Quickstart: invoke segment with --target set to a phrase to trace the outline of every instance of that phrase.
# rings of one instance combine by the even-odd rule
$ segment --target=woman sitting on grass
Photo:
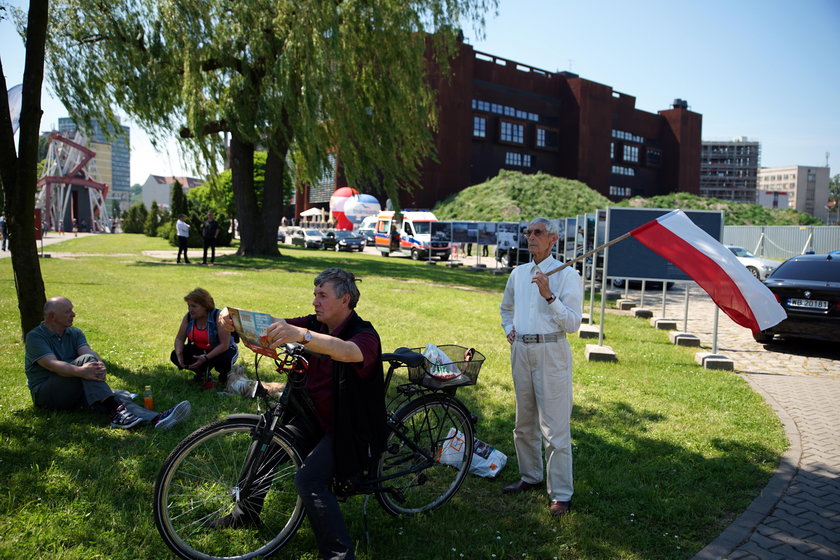
[[[208,389],[215,387],[210,370],[215,369],[219,374],[219,382],[224,386],[232,366],[238,360],[238,347],[230,332],[217,327],[217,320],[220,310],[216,309],[214,300],[208,291],[198,287],[184,297],[187,304],[188,311],[182,320],[174,342],[174,348],[169,359],[181,370],[190,370],[195,372],[195,380]]]

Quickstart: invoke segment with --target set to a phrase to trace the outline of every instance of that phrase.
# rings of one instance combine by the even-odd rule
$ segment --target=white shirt
[[[507,281],[500,309],[503,330],[507,336],[514,327],[517,334],[548,334],[556,332],[575,333],[580,327],[582,315],[582,289],[580,276],[574,268],[570,266],[548,277],[550,290],[556,297],[555,301],[549,305],[539,292],[537,285],[531,281],[538,269],[546,274],[563,264],[550,255],[540,263],[535,265],[534,261],[515,267]]]
[[[185,222],[179,219],[176,222],[176,228],[177,236],[184,237],[189,237],[189,233],[190,225]]]

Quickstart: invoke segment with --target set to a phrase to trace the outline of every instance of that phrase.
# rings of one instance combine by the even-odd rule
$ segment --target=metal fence
[[[840,250],[840,226],[724,226],[723,243],[741,246],[761,257],[784,260],[809,251],[816,253],[826,253],[832,251]]]

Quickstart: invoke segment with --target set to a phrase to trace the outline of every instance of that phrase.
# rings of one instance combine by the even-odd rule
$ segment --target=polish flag
[[[739,262],[732,252],[693,223],[682,210],[674,210],[631,231],[631,236],[679,268],[705,290],[716,304],[736,323],[757,332],[770,328],[786,318],[786,313],[770,290],[750,273],[748,269]]]

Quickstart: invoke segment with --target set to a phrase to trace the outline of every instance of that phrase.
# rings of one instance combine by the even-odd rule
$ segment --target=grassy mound
[[[613,205],[646,208],[678,208],[686,210],[723,210],[725,225],[824,225],[820,220],[806,213],[790,209],[770,209],[755,204],[724,201],[719,199],[702,197],[686,193],[674,193],[666,195],[658,196],[647,199],[638,196]]]
[[[609,200],[580,181],[556,177],[542,173],[530,174],[502,170],[498,176],[485,182],[468,188],[451,196],[436,206],[433,211],[439,220],[514,221],[526,221],[540,216],[553,217],[573,216],[609,206]]]
[[[611,206],[695,210],[723,210],[725,225],[822,225],[820,220],[806,213],[788,209],[770,209],[754,204],[732,202],[685,193],[676,193],[648,198],[637,197],[615,203],[580,181],[552,176],[542,173],[531,174],[502,170],[498,176],[483,183],[469,187],[438,204],[433,210],[439,220],[492,221],[527,221],[539,216],[553,217],[570,217],[591,212]]]

